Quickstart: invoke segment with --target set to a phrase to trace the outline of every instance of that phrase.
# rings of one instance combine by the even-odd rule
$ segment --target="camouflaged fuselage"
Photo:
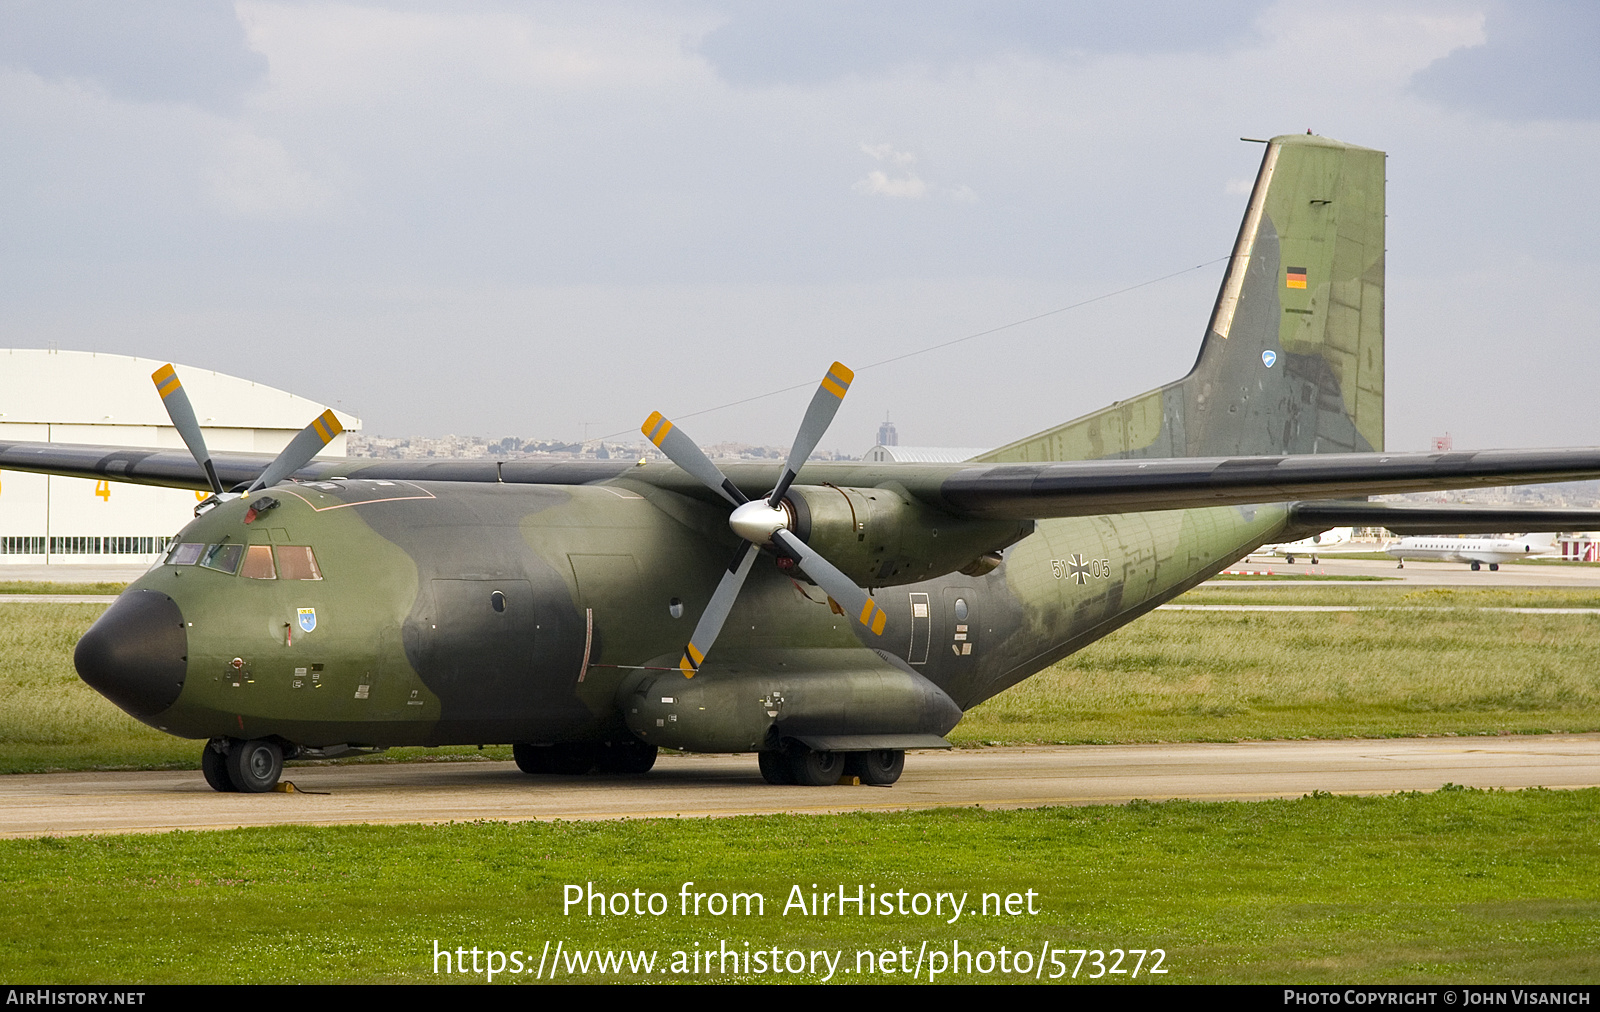
[[[170,707],[140,719],[185,737],[279,738],[306,746],[580,741],[616,732],[641,677],[651,679],[653,700],[666,685],[691,686],[672,666],[735,545],[718,505],[626,481],[576,487],[355,480],[273,489],[279,505],[246,525],[246,500],[211,509],[181,532],[178,543],[311,547],[321,579],[258,579],[197,565],[158,565],[129,589],[168,595],[182,615],[187,648],[181,691]],[[1281,530],[1282,507],[1221,508],[1044,521],[1007,551],[1003,566],[979,578],[960,575],[876,590],[875,600],[891,615],[889,652],[967,709],[1167,600]],[[820,591],[762,555],[699,682],[739,677],[765,690],[721,706],[756,710],[787,694],[791,708],[808,678],[881,679],[884,668]],[[682,712],[671,715],[676,741],[721,747],[750,714]]]

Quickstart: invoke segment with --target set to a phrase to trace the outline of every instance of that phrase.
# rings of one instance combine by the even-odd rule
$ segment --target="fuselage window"
[[[311,547],[307,546],[277,546],[278,577],[287,580],[320,580],[322,577]]]
[[[244,553],[244,546],[237,544],[208,545],[200,561],[202,567],[216,570],[232,575],[238,572]]]
[[[198,562],[205,546],[197,543],[184,543],[175,545],[167,561],[170,565],[192,566]]]
[[[496,590],[491,593],[491,602],[493,609],[496,613],[504,613],[506,606],[506,597],[503,592]]]
[[[271,545],[249,545],[239,574],[246,578],[266,580],[276,579],[277,575],[274,566]]]

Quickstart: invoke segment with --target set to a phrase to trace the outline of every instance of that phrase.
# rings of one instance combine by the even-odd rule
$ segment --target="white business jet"
[[[1250,554],[1282,555],[1288,564],[1293,565],[1297,556],[1308,556],[1312,564],[1320,562],[1319,555],[1332,547],[1344,544],[1350,540],[1353,534],[1353,527],[1339,527],[1308,538],[1288,543],[1265,545]]]
[[[1512,538],[1416,536],[1403,538],[1386,546],[1385,553],[1400,560],[1398,568],[1403,568],[1405,558],[1438,561],[1468,563],[1475,572],[1485,563],[1492,572],[1498,570],[1500,563],[1516,561],[1532,555],[1546,554],[1554,550],[1555,534],[1527,534]]]

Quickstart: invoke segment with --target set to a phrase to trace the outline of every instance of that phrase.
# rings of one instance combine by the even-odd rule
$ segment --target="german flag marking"
[[[1305,267],[1287,267],[1286,272],[1286,287],[1292,289],[1307,289],[1307,272]]]

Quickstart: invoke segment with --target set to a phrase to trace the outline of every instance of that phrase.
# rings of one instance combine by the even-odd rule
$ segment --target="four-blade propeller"
[[[784,496],[831,423],[853,379],[853,372],[836,361],[824,376],[807,409],[779,482],[765,499],[749,500],[680,428],[655,411],[641,428],[644,434],[673,462],[727,500],[734,508],[729,518],[730,527],[743,540],[700,618],[678,665],[685,677],[694,677],[729,615],[762,545],[792,559],[807,576],[825,591],[852,621],[856,633],[871,647],[884,632],[888,616],[859,586],[788,530],[788,513],[781,506]]]
[[[191,404],[173,365],[169,363],[153,373],[152,378],[171,420],[205,474],[213,494],[206,502],[217,500],[226,493],[216,471]],[[333,411],[329,408],[297,434],[244,492],[245,496],[275,484],[302,468],[343,430]]]

